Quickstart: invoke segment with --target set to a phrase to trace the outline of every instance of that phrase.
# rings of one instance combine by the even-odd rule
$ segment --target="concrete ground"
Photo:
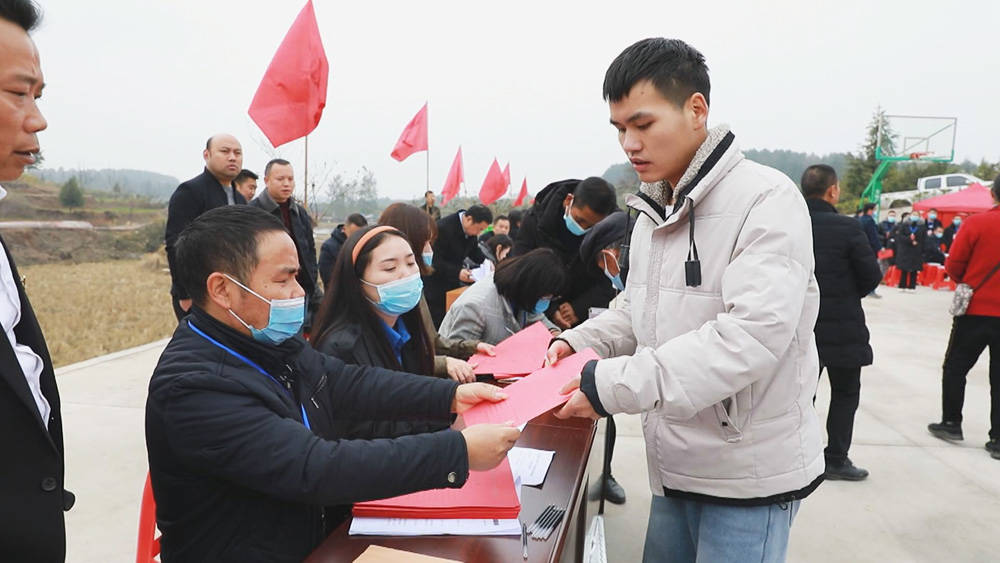
[[[929,562],[934,561],[995,561],[1000,545],[1000,461],[991,459],[982,448],[987,439],[989,406],[986,353],[970,374],[965,410],[965,443],[950,445],[928,435],[925,426],[940,415],[940,369],[951,322],[946,310],[952,294],[920,288],[916,294],[899,294],[896,289],[880,288],[881,300],[865,299],[876,364],[863,370],[863,387],[851,456],[857,465],[871,470],[871,478],[861,483],[827,482],[804,502],[793,527],[789,561]],[[164,343],[158,343],[61,369],[58,373],[66,431],[67,486],[77,494],[77,504],[67,516],[68,562],[101,563],[134,559],[139,503],[146,470],[143,423],[146,384]],[[606,516],[609,562],[640,561],[650,496],[642,435],[638,416],[619,416],[613,473],[629,494],[624,506],[608,505]],[[824,421],[830,386],[823,378],[816,404]]]

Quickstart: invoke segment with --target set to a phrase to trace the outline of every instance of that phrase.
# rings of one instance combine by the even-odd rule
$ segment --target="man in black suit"
[[[52,562],[65,560],[65,528],[63,512],[72,506],[75,497],[64,489],[64,459],[60,402],[51,360],[41,331],[10,253],[0,237],[0,326],[0,451],[4,452],[4,460],[0,465],[0,561]],[[0,0],[0,181],[14,180],[22,174],[25,167],[36,162],[39,146],[36,134],[48,125],[36,104],[44,85],[37,50],[28,33],[39,21],[38,9],[28,0]],[[0,199],[7,193],[0,187]]]
[[[820,372],[826,369],[831,384],[831,400],[827,420],[828,445],[825,449],[826,479],[856,481],[864,480],[870,472],[854,465],[848,456],[853,434],[854,417],[859,404],[861,367],[873,364],[873,354],[861,299],[875,289],[881,280],[881,272],[873,249],[859,221],[839,214],[835,206],[839,201],[840,189],[836,172],[829,165],[819,164],[808,167],[802,177],[801,186],[811,218],[815,261],[815,275],[820,291],[820,305],[815,330],[816,343],[820,361]]]
[[[492,212],[487,207],[477,204],[469,208],[447,216],[437,222],[438,235],[433,245],[433,257],[432,264],[434,271],[426,280],[424,292],[435,328],[439,326],[445,314],[446,295],[448,291],[473,282],[470,271],[463,267],[464,259],[469,258],[478,265],[485,260],[485,255],[479,250],[477,237],[493,220]]]
[[[172,280],[171,293],[174,312],[178,320],[185,316],[191,304],[191,299],[179,282],[175,264],[174,246],[177,238],[184,228],[204,212],[219,206],[248,203],[243,195],[233,187],[232,183],[242,170],[243,153],[239,141],[230,134],[218,134],[209,138],[203,153],[205,164],[204,171],[198,176],[180,184],[169,200],[165,236],[166,253]]]

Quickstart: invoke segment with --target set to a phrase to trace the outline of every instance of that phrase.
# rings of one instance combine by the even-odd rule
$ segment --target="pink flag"
[[[505,187],[509,187],[510,183],[510,167],[509,163],[508,163],[503,170],[502,173],[505,183]]]
[[[320,121],[326,100],[329,69],[319,32],[311,0],[302,9],[283,40],[268,67],[255,94],[248,111],[251,118],[275,147],[304,136],[314,130]]]
[[[488,171],[481,188],[479,195],[480,200],[484,205],[488,205],[496,201],[505,194],[507,187],[498,163],[495,158],[492,164]]]
[[[526,176],[522,183],[522,185],[518,196],[514,203],[514,207],[521,206],[528,194],[526,180]]]
[[[411,120],[404,129],[399,138],[391,154],[393,158],[399,161],[403,161],[413,153],[428,150],[428,132],[427,103],[426,103]]]
[[[458,194],[461,184],[464,183],[464,170],[461,145],[458,150],[445,182],[442,192],[442,205],[445,205]]]

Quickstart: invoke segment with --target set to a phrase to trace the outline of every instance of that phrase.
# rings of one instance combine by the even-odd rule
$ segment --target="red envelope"
[[[495,346],[495,356],[490,356],[480,353],[475,354],[468,360],[477,365],[474,369],[476,374],[527,374],[536,371],[543,366],[547,350],[552,337],[545,324],[539,321],[509,337]]]
[[[588,348],[561,360],[554,365],[536,371],[529,376],[507,386],[503,390],[509,398],[496,403],[482,402],[461,414],[467,426],[482,423],[502,423],[512,420],[515,426],[522,424],[567,401],[570,396],[560,394],[560,389],[574,377],[580,375],[585,363],[600,358],[592,349]]]

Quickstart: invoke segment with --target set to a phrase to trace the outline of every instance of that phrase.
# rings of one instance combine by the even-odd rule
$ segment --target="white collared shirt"
[[[0,251],[0,324],[12,346],[42,419],[47,429],[51,408],[41,389],[40,379],[43,368],[43,363],[40,357],[32,351],[30,347],[17,343],[14,328],[19,323],[21,316],[20,300],[12,269],[5,252]],[[6,191],[0,185],[0,201],[6,195]]]

